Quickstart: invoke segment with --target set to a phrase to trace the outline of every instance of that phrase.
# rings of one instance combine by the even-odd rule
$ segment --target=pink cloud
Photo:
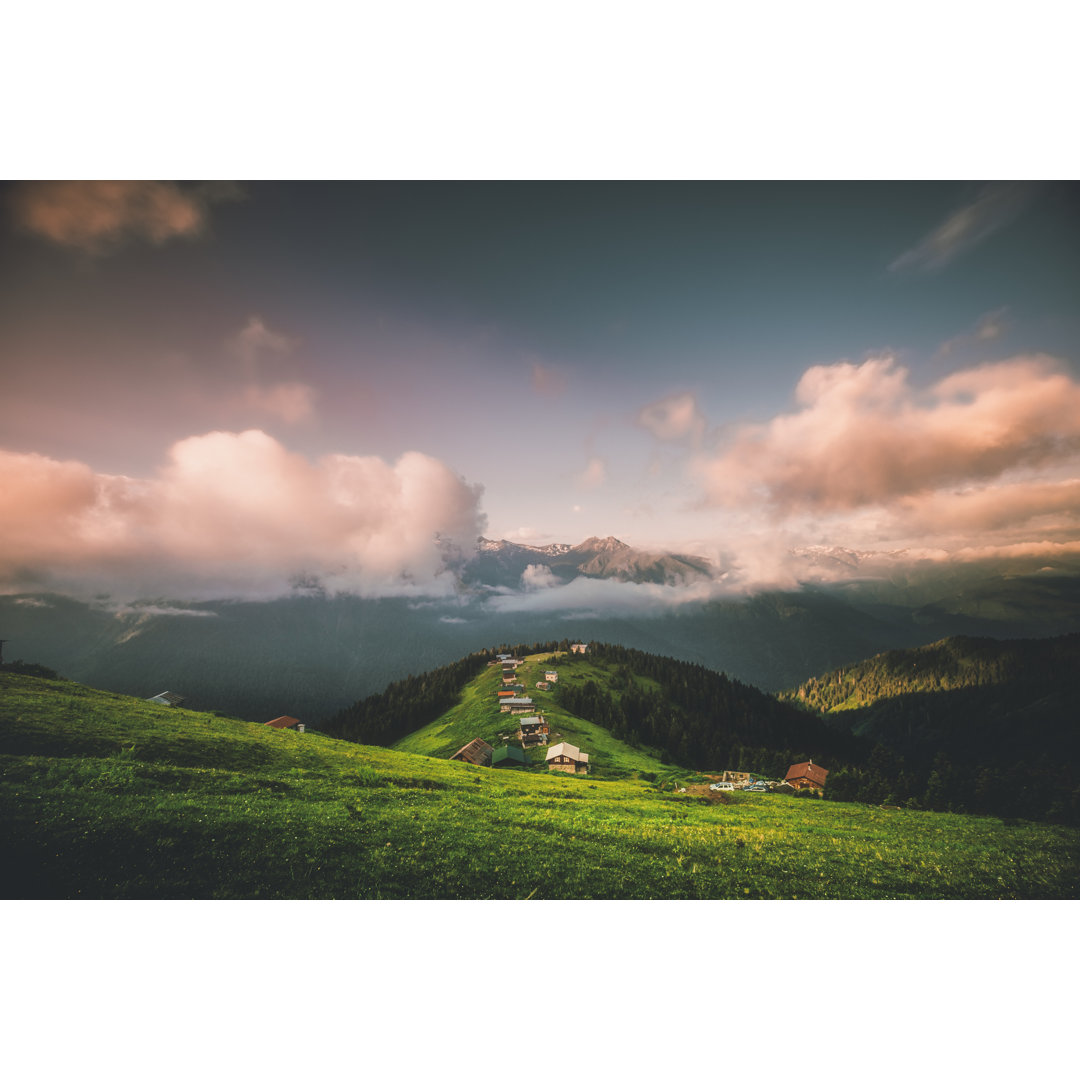
[[[209,203],[239,196],[239,190],[235,185],[209,184],[184,187],[172,182],[156,181],[42,181],[17,185],[12,196],[12,209],[18,225],[60,245],[80,248],[97,254],[124,240],[141,239],[159,245],[177,237],[196,236],[205,229]]]
[[[782,516],[805,512],[830,513],[891,504],[897,500],[957,485],[990,482],[1012,471],[1048,469],[1074,459],[1080,447],[1080,387],[1053,359],[1036,355],[961,371],[942,380],[924,394],[910,388],[907,370],[890,357],[811,368],[802,376],[795,394],[800,410],[742,430],[719,456],[698,464],[708,501],[721,507],[757,503]]]
[[[480,493],[436,459],[408,452],[392,465],[378,458],[330,454],[312,463],[258,429],[239,433],[215,432],[182,440],[172,447],[168,463],[148,479],[100,475],[79,462],[59,462],[38,455],[0,452],[0,581],[12,589],[26,582],[91,582],[93,586],[135,595],[265,595],[285,592],[296,573],[318,574],[330,587],[363,592],[443,592],[452,587],[445,572],[445,556],[456,548],[471,547],[485,522],[479,508]]]

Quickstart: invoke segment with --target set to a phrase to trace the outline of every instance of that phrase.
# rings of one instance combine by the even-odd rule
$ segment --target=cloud
[[[911,271],[934,272],[941,270],[960,255],[969,250],[1012,221],[1025,209],[1037,190],[1036,185],[1020,182],[990,183],[981,189],[974,201],[956,211],[927,235],[913,248],[905,252],[891,263],[889,269],[893,271]]]
[[[229,350],[243,359],[248,366],[255,368],[261,355],[268,353],[291,354],[298,342],[294,339],[282,333],[270,330],[260,316],[251,315],[243,329],[227,340]]]
[[[699,408],[695,396],[690,393],[681,393],[667,397],[642,408],[637,415],[637,423],[662,441],[678,441],[689,440],[695,444],[699,444],[706,426],[706,420]]]
[[[543,396],[554,397],[559,397],[566,393],[568,383],[565,373],[558,369],[538,362],[533,362],[531,379],[534,392]]]
[[[172,446],[167,464],[146,480],[96,474],[82,462],[60,462],[38,455],[0,451],[0,584],[14,592],[30,583],[105,588],[131,598],[160,595],[183,600],[217,596],[284,595],[298,574],[313,575],[332,588],[369,594],[444,594],[454,589],[446,564],[470,548],[486,523],[479,507],[480,489],[465,482],[438,460],[412,451],[391,465],[379,458],[331,454],[311,463],[261,431],[215,432],[185,439]]]
[[[243,404],[247,407],[276,417],[290,424],[309,419],[315,414],[314,404],[316,393],[313,387],[302,383],[293,383],[280,383],[265,387],[255,385],[247,386],[243,396]]]
[[[78,248],[93,254],[101,254],[127,241],[140,240],[160,245],[178,237],[193,237],[202,233],[207,225],[209,207],[212,203],[242,196],[237,185],[217,183],[185,186],[165,181],[42,181],[17,184],[12,195],[12,211],[18,225],[59,245]]]
[[[809,368],[797,386],[798,411],[740,430],[720,455],[697,464],[708,502],[715,506],[761,505],[780,517],[801,513],[833,513],[891,504],[900,498],[999,478],[1010,471],[1050,469],[1074,460],[1080,447],[1080,386],[1051,358],[1035,355],[955,372],[921,395],[908,386],[908,371],[891,357],[876,357],[858,365],[847,363]]]
[[[558,584],[558,580],[548,566],[540,564],[529,564],[522,574],[521,580],[522,588],[526,591],[534,591],[553,587]]]
[[[565,585],[514,592],[504,592],[490,597],[486,602],[489,609],[502,613],[550,614],[558,613],[567,618],[599,618],[615,614],[646,616],[664,614],[689,604],[700,603],[731,595],[732,591],[714,580],[676,586],[620,582],[613,579],[577,578]]]
[[[1003,307],[982,315],[969,332],[952,338],[945,342],[938,351],[937,356],[943,358],[959,348],[970,348],[999,338],[1010,328],[1007,319],[1007,309]]]
[[[267,378],[267,368],[273,364],[280,368],[298,345],[297,339],[270,329],[260,316],[251,315],[243,329],[226,341],[227,350],[241,359],[247,384],[240,397],[240,407],[270,415],[291,425],[309,419],[314,415],[316,394],[314,387],[299,381],[287,381],[274,382]]]
[[[605,483],[607,476],[606,462],[601,458],[593,456],[589,461],[585,469],[578,477],[577,483],[579,487],[588,490],[596,489]]]

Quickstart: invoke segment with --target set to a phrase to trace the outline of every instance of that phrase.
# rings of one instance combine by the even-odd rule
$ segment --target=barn
[[[487,766],[491,764],[493,751],[491,745],[479,738],[475,738],[452,755],[450,760],[459,760],[480,766]]]

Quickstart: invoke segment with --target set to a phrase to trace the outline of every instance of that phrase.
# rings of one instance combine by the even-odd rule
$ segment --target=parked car
[[[767,785],[761,782],[756,782],[750,785],[744,790],[756,792],[767,792],[770,790]]]
[[[710,790],[717,791],[734,791],[734,784],[731,782],[716,782],[711,784],[710,785]]]

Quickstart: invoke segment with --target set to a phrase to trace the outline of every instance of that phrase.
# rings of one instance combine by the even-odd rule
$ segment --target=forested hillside
[[[817,718],[727,676],[699,665],[609,644],[592,643],[586,656],[560,656],[557,699],[564,708],[608,729],[631,745],[644,744],[662,748],[667,759],[685,767],[712,770],[730,768],[782,777],[791,763],[813,757],[832,764],[859,761],[863,754],[862,745],[847,733],[830,728]]]
[[[1080,633],[1058,638],[1009,641],[956,637],[911,650],[894,650],[812,680],[782,696],[814,711],[830,725],[855,734],[875,748],[863,768],[836,772],[829,780],[829,795],[871,802],[896,802],[936,809],[952,808],[1063,821],[1080,820],[1080,790],[1074,764],[1080,748],[1080,691],[1074,675],[1080,656]]]

